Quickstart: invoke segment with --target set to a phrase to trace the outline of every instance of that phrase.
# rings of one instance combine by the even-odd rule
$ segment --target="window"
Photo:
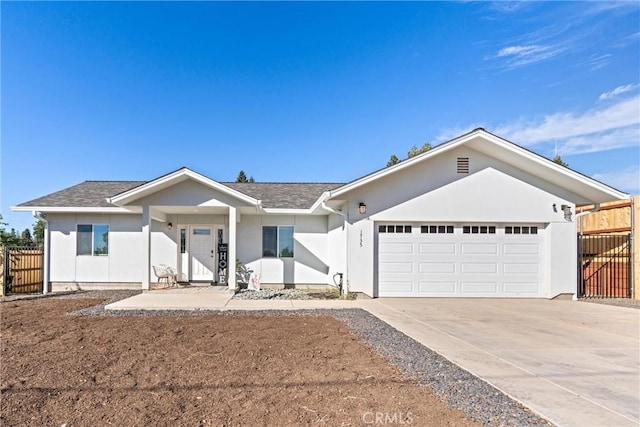
[[[182,254],[186,253],[186,229],[182,228],[181,230],[180,228],[180,253]]]
[[[263,257],[292,258],[294,257],[294,226],[265,226],[263,229]]]
[[[99,224],[77,224],[77,255],[90,255],[97,256],[108,255],[108,245],[109,225]]]
[[[412,232],[412,226],[410,225],[379,225],[378,228],[379,233],[402,233],[411,234]]]
[[[424,225],[420,227],[422,234],[454,234],[454,225]]]
[[[526,235],[530,234],[534,235],[538,234],[538,227],[536,226],[506,226],[505,229],[505,234],[521,234]]]
[[[496,234],[496,227],[494,226],[463,226],[463,234]]]

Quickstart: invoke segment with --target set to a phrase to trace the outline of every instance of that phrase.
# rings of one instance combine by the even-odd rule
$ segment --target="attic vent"
[[[457,160],[457,173],[469,173],[469,158],[467,157],[458,157]]]

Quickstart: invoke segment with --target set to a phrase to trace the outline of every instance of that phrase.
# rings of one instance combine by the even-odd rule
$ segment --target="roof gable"
[[[107,201],[115,205],[122,206],[132,203],[139,199],[150,196],[150,195],[185,181],[190,180],[251,205],[260,206],[259,200],[193,171],[187,168],[182,168],[173,172],[111,197]]]
[[[437,146],[426,152],[397,164],[377,171],[349,183],[330,192],[328,199],[337,198],[346,193],[408,168],[461,146],[466,146],[474,150],[511,165],[541,179],[548,181],[576,195],[577,199],[573,202],[578,204],[597,203],[618,199],[627,199],[629,195],[566,167],[559,165],[544,157],[488,132],[481,127],[466,134]]]

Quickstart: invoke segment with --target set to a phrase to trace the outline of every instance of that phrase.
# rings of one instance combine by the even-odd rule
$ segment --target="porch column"
[[[229,209],[228,219],[229,223],[228,260],[228,286],[230,290],[235,290],[236,284],[236,240],[237,218],[237,212],[236,208],[230,206]]]
[[[143,242],[142,255],[143,253],[142,262],[143,273],[142,276],[142,290],[149,290],[150,286],[151,276],[150,278],[151,260],[151,227],[150,206],[143,206],[142,221],[142,238]]]

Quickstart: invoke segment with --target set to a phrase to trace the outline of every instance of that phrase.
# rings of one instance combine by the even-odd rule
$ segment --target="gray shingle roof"
[[[301,209],[310,208],[323,192],[336,188],[342,185],[337,183],[222,183],[233,189],[256,199],[262,200],[263,208],[280,208]],[[81,183],[45,196],[20,204],[21,207],[77,207],[81,208],[90,207],[115,207],[107,203],[105,199],[129,190],[148,182],[145,181],[86,181]]]
[[[81,183],[36,199],[20,204],[21,207],[115,207],[114,205],[107,203],[105,199],[111,196],[131,189],[146,183],[145,181],[86,181]]]
[[[309,208],[316,202],[323,192],[331,190],[342,185],[337,183],[223,183],[224,185],[257,199],[262,200],[263,208],[281,208],[286,209]]]

